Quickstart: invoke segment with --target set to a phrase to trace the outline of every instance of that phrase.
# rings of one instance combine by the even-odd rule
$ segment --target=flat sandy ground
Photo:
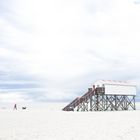
[[[116,111],[110,112],[112,111],[102,112],[64,112],[60,109],[65,105],[61,104],[46,104],[45,108],[44,105],[39,107],[29,108],[28,110],[24,110],[18,109],[20,110],[15,111],[11,109],[0,109],[0,140],[140,140],[140,110],[132,111]]]

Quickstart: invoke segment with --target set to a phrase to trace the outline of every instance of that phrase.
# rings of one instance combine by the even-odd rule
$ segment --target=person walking
[[[17,110],[17,104],[14,104],[14,110]]]

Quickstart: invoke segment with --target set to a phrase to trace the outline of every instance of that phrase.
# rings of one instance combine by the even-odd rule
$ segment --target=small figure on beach
[[[17,104],[14,104],[14,110],[17,110]]]
[[[24,110],[28,109],[27,108],[26,106],[21,108]]]

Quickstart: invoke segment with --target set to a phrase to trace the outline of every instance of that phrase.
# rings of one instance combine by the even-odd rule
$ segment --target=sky
[[[1,0],[0,3],[0,102],[22,102],[26,101],[41,102],[50,102],[68,101],[82,95],[86,92],[88,87],[91,87],[97,79],[113,80],[135,81],[139,92],[140,87],[140,50],[140,0],[57,0]]]

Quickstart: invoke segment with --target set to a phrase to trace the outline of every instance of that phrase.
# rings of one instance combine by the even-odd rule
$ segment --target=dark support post
[[[117,98],[115,94],[115,110],[119,110],[117,108]]]
[[[97,93],[97,112],[99,109],[99,97]]]
[[[133,96],[134,102],[134,110],[136,110],[135,100],[135,96]]]
[[[90,98],[90,111],[92,111],[92,95]]]

